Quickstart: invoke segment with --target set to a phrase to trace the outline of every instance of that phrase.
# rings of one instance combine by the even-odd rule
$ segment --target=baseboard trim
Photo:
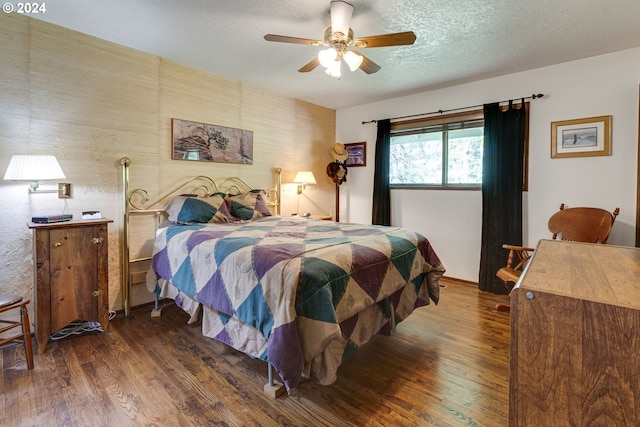
[[[475,282],[466,280],[447,276],[443,276],[441,280],[444,281],[452,283],[470,286],[477,287],[479,283]]]

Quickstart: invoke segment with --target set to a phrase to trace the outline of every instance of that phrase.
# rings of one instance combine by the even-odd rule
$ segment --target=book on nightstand
[[[32,217],[32,222],[35,223],[52,223],[69,221],[73,218],[71,214],[59,214],[57,215],[51,215]]]

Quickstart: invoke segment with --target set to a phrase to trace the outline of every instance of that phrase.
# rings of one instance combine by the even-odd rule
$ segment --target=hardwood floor
[[[337,382],[329,386],[322,386],[310,381],[305,382],[290,395],[273,400],[262,394],[267,374],[266,365],[201,335],[199,324],[186,325],[187,317],[176,305],[165,306],[161,318],[150,318],[150,310],[136,311],[128,318],[112,319],[109,333],[87,334],[51,343],[44,354],[35,356],[35,370],[27,371],[22,346],[4,348],[0,353],[1,371],[0,426],[385,426],[503,426],[507,425],[509,313],[495,312],[496,302],[506,302],[508,297],[484,293],[471,286],[443,281],[440,304],[420,308],[398,327],[394,337],[376,336],[356,354],[342,364]]]

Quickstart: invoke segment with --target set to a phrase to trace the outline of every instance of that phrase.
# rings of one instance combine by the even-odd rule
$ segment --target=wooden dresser
[[[36,273],[36,340],[38,353],[43,353],[51,335],[76,320],[100,322],[102,328],[106,333],[108,326],[108,239],[107,224],[113,220],[105,219],[97,220],[80,220],[47,224],[28,223],[29,228],[34,229],[34,250]]]
[[[559,241],[541,240],[529,265],[511,294],[511,316],[509,426],[637,426],[640,422],[640,249],[636,248]]]

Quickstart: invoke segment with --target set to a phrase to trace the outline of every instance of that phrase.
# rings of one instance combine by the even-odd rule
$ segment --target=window
[[[483,110],[475,110],[465,112],[391,123],[390,171],[390,188],[467,189],[480,189],[482,181],[482,161],[484,130]],[[528,190],[529,102],[525,102],[525,133],[523,167],[523,192]],[[500,108],[506,109],[506,105]]]
[[[394,123],[392,126],[390,156],[390,183],[392,187],[436,187],[459,188],[479,187],[482,179],[483,118],[481,110],[468,113],[458,114],[407,122]]]

